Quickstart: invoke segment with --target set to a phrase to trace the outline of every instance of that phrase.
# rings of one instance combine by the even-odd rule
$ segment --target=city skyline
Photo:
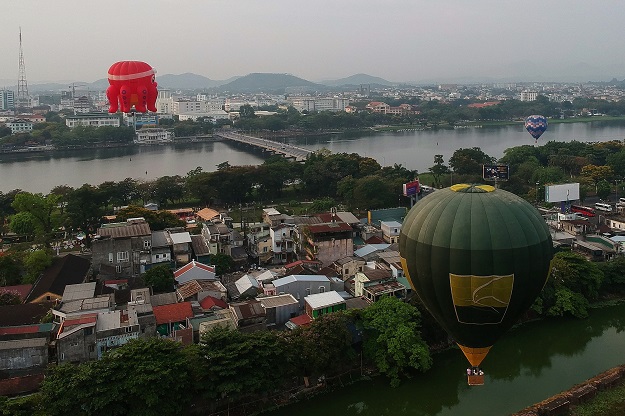
[[[60,0],[54,3],[23,0],[7,9],[7,23],[0,27],[1,45],[0,87],[16,86],[18,77],[19,26],[21,27],[26,73],[29,84],[71,81],[93,82],[105,78],[110,64],[120,60],[142,60],[151,64],[159,75],[193,73],[216,81],[255,72],[288,73],[314,82],[345,77],[359,73],[380,77],[392,82],[549,81],[602,81],[625,78],[625,48],[620,41],[620,18],[625,12],[625,3],[609,0],[597,7],[593,4],[575,4],[562,0],[544,2],[529,0],[520,7],[512,2],[447,0],[440,2],[427,0],[382,2],[346,0],[339,2],[324,0],[313,2],[277,0],[266,2],[243,0],[236,3],[158,0],[125,2],[113,0],[90,7],[77,0]]]

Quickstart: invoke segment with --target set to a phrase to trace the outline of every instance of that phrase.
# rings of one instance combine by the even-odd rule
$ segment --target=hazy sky
[[[105,77],[110,64],[122,60],[142,60],[151,64],[161,75],[191,72],[216,80],[257,72],[289,73],[312,81],[341,78],[358,73],[365,73],[394,81],[447,80],[461,78],[549,78],[553,80],[580,78],[625,78],[625,44],[623,24],[625,1],[517,0],[218,0],[15,0],[4,6],[0,28],[0,85],[15,85],[18,75],[18,33],[21,26],[27,80],[30,84],[45,81],[94,81]]]

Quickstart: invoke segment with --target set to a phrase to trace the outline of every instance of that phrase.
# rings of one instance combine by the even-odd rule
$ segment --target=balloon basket
[[[467,377],[469,386],[473,386],[484,385],[484,380],[485,378],[484,374],[480,374],[482,375],[468,375]]]

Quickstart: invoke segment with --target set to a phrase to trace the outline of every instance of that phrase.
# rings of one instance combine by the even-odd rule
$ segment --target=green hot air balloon
[[[547,279],[553,254],[552,241],[548,227],[536,209],[523,199],[511,193],[486,185],[459,184],[435,192],[418,202],[407,215],[402,226],[399,243],[403,269],[412,287],[428,310],[455,340],[475,370],[482,374],[478,367],[496,340],[516,322],[520,315],[529,308],[543,287]],[[483,384],[483,375],[477,379],[469,377],[469,384]]]

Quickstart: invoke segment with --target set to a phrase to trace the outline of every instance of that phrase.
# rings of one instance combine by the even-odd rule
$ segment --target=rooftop
[[[290,294],[282,294],[280,295],[263,297],[258,299],[263,307],[265,309],[288,305],[299,304],[299,302]]]
[[[311,308],[316,309],[335,305],[345,303],[345,301],[342,296],[335,291],[326,292],[310,295],[305,297],[304,300]]]
[[[184,321],[188,318],[192,318],[194,315],[192,308],[191,302],[183,302],[181,303],[177,303],[153,307],[153,311],[157,325]]]

